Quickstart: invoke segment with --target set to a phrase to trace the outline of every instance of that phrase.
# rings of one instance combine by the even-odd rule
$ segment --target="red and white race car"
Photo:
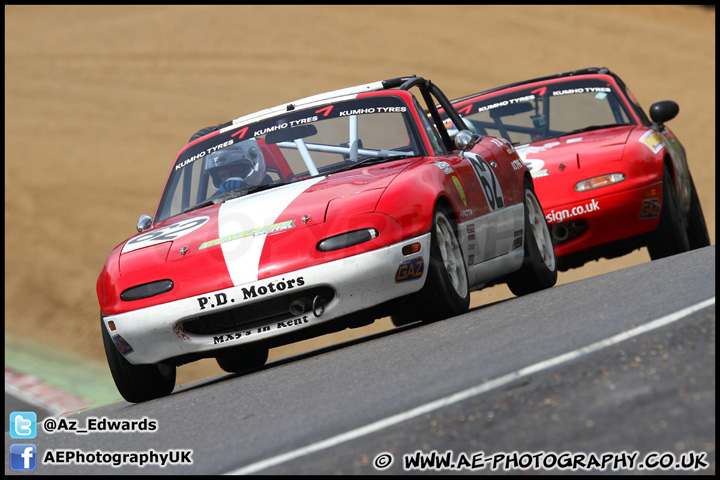
[[[466,312],[472,290],[505,281],[518,296],[553,286],[558,278],[549,228],[533,190],[532,176],[508,141],[461,131],[451,139],[435,106],[439,104],[461,126],[462,120],[435,84],[418,77],[405,77],[357,86],[292,102],[200,130],[178,154],[172,166],[154,216],[141,215],[137,234],[119,245],[111,252],[97,283],[104,343],[111,372],[123,398],[133,403],[166,395],[174,389],[176,366],[205,357],[215,357],[224,371],[237,372],[258,368],[267,361],[269,348],[390,317],[397,325],[417,320],[432,321]]]
[[[457,99],[452,102],[468,128],[477,134],[498,136],[511,142],[530,169],[554,239],[559,271],[578,267],[591,260],[621,256],[646,245],[652,260],[709,245],[708,231],[682,145],[665,123],[675,117],[680,109],[675,102],[667,100],[652,104],[649,119],[623,81],[615,74],[604,68],[589,68],[516,83]]]

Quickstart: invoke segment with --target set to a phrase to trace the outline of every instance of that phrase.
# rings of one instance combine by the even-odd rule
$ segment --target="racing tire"
[[[557,262],[550,232],[545,216],[530,181],[525,178],[524,183],[524,221],[525,225],[524,258],[521,269],[509,276],[507,282],[508,287],[514,295],[520,296],[536,292],[554,286],[557,281]]]
[[[678,201],[670,173],[666,165],[663,170],[663,189],[660,219],[657,228],[649,234],[647,245],[651,260],[655,260],[688,251],[690,247],[687,230],[684,227],[680,214],[680,210]]]
[[[419,314],[416,310],[414,296],[409,296],[409,301],[404,304],[404,308],[402,311],[398,311],[390,315],[391,323],[396,327],[401,327],[419,321]]]
[[[705,219],[698,197],[694,182],[690,177],[691,194],[690,209],[689,214],[687,231],[689,243],[689,248],[692,250],[705,247],[710,245],[710,241]]]
[[[192,136],[190,138],[188,142],[189,143],[193,141],[206,135],[207,134],[212,132],[218,130],[218,126],[210,126],[199,130]]]
[[[457,227],[448,208],[437,206],[433,214],[430,257],[425,285],[413,298],[413,310],[407,312],[391,316],[391,320],[395,326],[402,326],[419,319],[427,323],[451,317],[464,313],[469,309],[470,297],[469,279],[461,247],[458,240]]]
[[[174,388],[176,377],[176,365],[158,364],[134,365],[127,361],[117,349],[101,318],[102,337],[108,364],[117,389],[125,400],[132,403],[138,403],[169,395]]]
[[[217,356],[216,360],[221,369],[229,373],[238,373],[245,372],[262,367],[267,361],[269,354],[269,349],[265,347],[250,345],[249,346],[235,347],[222,354]]]

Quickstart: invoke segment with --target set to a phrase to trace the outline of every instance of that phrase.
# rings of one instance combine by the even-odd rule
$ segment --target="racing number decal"
[[[200,217],[187,220],[140,235],[127,242],[122,252],[128,252],[137,249],[177,239],[197,229],[208,221],[210,217]]]
[[[504,207],[504,201],[502,191],[498,180],[494,172],[483,158],[477,154],[467,153],[466,157],[470,162],[479,180],[491,211]]]

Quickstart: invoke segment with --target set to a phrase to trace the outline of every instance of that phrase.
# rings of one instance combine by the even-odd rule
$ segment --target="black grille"
[[[317,298],[316,307],[325,306],[334,296],[334,291],[328,287],[318,287],[307,290],[269,299],[191,319],[184,322],[182,326],[185,331],[192,334],[209,335],[234,332],[240,329],[273,322],[287,320],[298,316],[290,313],[290,305],[294,302],[302,299],[306,300],[307,305],[312,305],[313,300]]]

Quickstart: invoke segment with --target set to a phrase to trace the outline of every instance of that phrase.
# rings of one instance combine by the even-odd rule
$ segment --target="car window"
[[[561,132],[568,132],[594,125],[629,124],[628,117],[620,110],[615,109],[608,99],[608,93],[580,92],[574,89],[569,94],[547,97],[546,101],[550,102],[548,122],[554,131]],[[620,113],[620,118],[616,118],[616,113]]]
[[[519,145],[584,131],[618,125],[627,125],[633,123],[626,106],[620,99],[615,89],[605,81],[592,79],[561,82],[516,90],[511,93],[499,93],[480,100],[458,106],[458,111],[464,118],[469,127],[477,133],[505,138],[515,145]]]
[[[219,133],[186,147],[178,156],[166,184],[155,218],[156,222],[184,212],[237,192],[245,194],[256,188],[269,188],[319,175],[324,175],[363,164],[388,161],[425,154],[425,150],[409,107],[401,97],[384,95],[373,95],[339,102],[319,104],[303,109],[291,109],[276,115],[258,116],[256,120],[224,127]],[[235,172],[224,176],[223,171]]]
[[[428,117],[424,115],[420,115],[420,119],[423,124],[423,127],[430,141],[433,151],[435,155],[443,155],[448,153],[446,149],[439,133]],[[412,98],[419,113],[424,111],[415,97]]]

